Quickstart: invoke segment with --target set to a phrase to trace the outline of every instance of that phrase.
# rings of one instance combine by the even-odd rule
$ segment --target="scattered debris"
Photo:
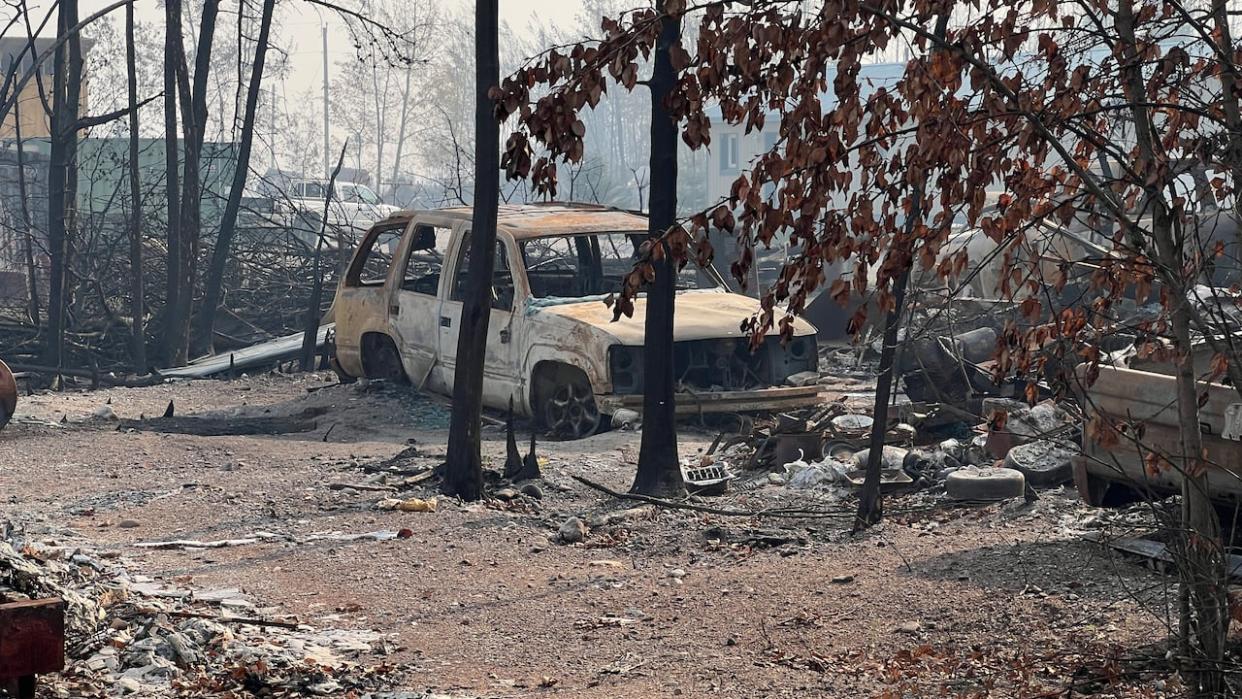
[[[776,548],[788,545],[806,546],[810,541],[801,533],[793,530],[777,529],[729,529],[718,526],[707,528],[703,533],[704,537],[707,541],[733,546],[744,546],[760,549]]]
[[[95,419],[106,420],[114,420],[118,419],[111,405],[105,405],[107,404],[96,407],[92,413],[92,415]]]
[[[295,544],[305,544],[323,541],[346,542],[367,540],[376,541],[388,541],[398,538],[398,532],[386,530],[354,534],[335,533],[315,534],[299,537],[268,532],[257,532],[248,536],[232,539],[206,541],[190,540],[177,540],[146,542],[139,542],[133,545],[138,548],[159,549],[211,549],[250,545],[265,542],[285,542]],[[427,511],[434,511],[434,498],[431,502],[432,509]]]
[[[641,429],[641,414],[635,410],[622,408],[613,413],[611,417],[611,424],[614,429],[625,430],[636,430]]]
[[[704,466],[693,468],[683,462],[681,468],[683,479],[690,493],[698,495],[717,495],[726,491],[729,483],[735,476],[718,463],[710,463]]]
[[[1106,537],[1097,532],[1089,532],[1083,537],[1088,541],[1103,545],[1126,554],[1139,557],[1146,560],[1149,565],[1160,572],[1174,565],[1173,556],[1169,553],[1167,544],[1147,538],[1133,537]],[[1229,553],[1227,563],[1230,578],[1236,583],[1242,581],[1242,556]]]
[[[176,597],[143,595],[142,578],[131,576],[119,561],[107,561],[99,551],[26,539],[0,528],[0,603],[53,596],[64,599],[66,667],[62,675],[46,677],[49,696],[107,696],[119,693],[137,696],[255,696],[284,697],[357,695],[392,685],[402,671],[379,662],[372,666],[361,662],[366,656],[386,656],[392,648],[388,637],[372,631],[323,628],[293,621],[230,614],[229,599],[207,603],[191,595]],[[191,604],[219,604],[219,610]]]
[[[379,509],[392,509],[404,512],[435,512],[437,508],[437,498],[424,499],[420,498],[410,498],[403,500],[385,500],[380,502]]]
[[[897,369],[906,388],[907,395],[913,400],[937,403],[966,403],[975,395],[998,395],[1001,389],[993,383],[990,372],[984,370],[981,365],[991,359],[996,349],[997,332],[989,327],[981,327],[950,337],[925,337],[913,339],[908,346],[908,351],[901,352]]]
[[[562,543],[570,544],[582,542],[586,538],[588,531],[586,524],[579,517],[571,517],[560,526],[558,533],[559,538]]]

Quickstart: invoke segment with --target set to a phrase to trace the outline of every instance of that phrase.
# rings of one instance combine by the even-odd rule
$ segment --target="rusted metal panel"
[[[4,362],[0,360],[0,430],[7,424],[15,412],[17,400],[17,387],[13,373]]]
[[[186,378],[201,378],[232,371],[240,371],[258,366],[269,366],[276,362],[298,357],[301,351],[304,332],[299,332],[233,351],[208,356],[194,361],[185,366],[160,370],[160,374],[165,377]],[[318,327],[316,339],[316,349],[322,348],[336,328],[334,324],[329,323]],[[4,389],[0,385],[0,393]]]
[[[763,411],[779,411],[819,405],[824,400],[819,386],[779,387],[742,391],[691,393],[676,393],[676,411],[678,415]],[[642,411],[643,395],[617,396],[596,396],[603,412],[612,413],[622,408]]]
[[[64,666],[64,621],[65,603],[58,598],[0,604],[0,681],[60,671]]]
[[[1151,451],[1174,456],[1181,454],[1181,435],[1178,423],[1175,376],[1121,368],[1101,367],[1098,380],[1085,392],[1084,407],[1088,420],[1097,415],[1103,415],[1110,424],[1134,423],[1142,426],[1141,445],[1145,454]],[[1199,382],[1197,392],[1208,397],[1200,409],[1200,429],[1209,466],[1207,476],[1213,497],[1221,499],[1242,499],[1242,442],[1224,439],[1225,414],[1230,404],[1242,401],[1236,389],[1222,384]],[[1084,429],[1082,475],[1077,481],[1080,491],[1091,487],[1086,476],[1127,483],[1156,491],[1180,491],[1181,478],[1175,468],[1165,468],[1152,471],[1146,468],[1142,454],[1131,436],[1120,433],[1116,444],[1104,447]],[[1093,491],[1082,493],[1087,500],[1099,498],[1099,494]]]

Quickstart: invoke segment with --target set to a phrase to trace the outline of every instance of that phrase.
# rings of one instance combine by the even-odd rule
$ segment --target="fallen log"
[[[163,377],[156,373],[135,377],[123,377],[110,373],[102,373],[85,369],[60,368],[43,365],[20,363],[9,363],[9,367],[13,372],[51,376],[57,375],[91,380],[93,385],[99,385],[135,388],[157,385],[163,382]]]
[[[324,410],[307,410],[292,416],[222,417],[204,416],[163,417],[137,420],[125,419],[119,421],[119,429],[129,429],[200,436],[228,436],[275,435],[308,432],[317,429],[316,417],[323,414]]]

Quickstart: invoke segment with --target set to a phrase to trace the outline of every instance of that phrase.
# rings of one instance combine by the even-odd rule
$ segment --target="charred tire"
[[[1025,479],[1022,473],[1011,468],[995,467],[966,467],[949,474],[945,481],[946,492],[952,498],[960,500],[983,501],[995,501],[1024,496]]]
[[[603,419],[596,403],[590,380],[582,370],[569,365],[553,363],[540,366],[536,373],[534,384],[534,398],[535,412],[541,426],[555,437],[563,439],[580,439],[593,435],[600,429]]]
[[[364,377],[372,380],[381,379],[401,383],[408,382],[395,342],[389,336],[376,333],[372,333],[364,336],[362,340],[362,367]]]

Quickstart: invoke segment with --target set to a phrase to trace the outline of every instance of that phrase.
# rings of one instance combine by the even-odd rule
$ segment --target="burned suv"
[[[573,439],[595,433],[603,417],[623,408],[642,409],[645,298],[636,299],[634,316],[614,321],[604,298],[620,288],[620,278],[631,269],[648,224],[644,216],[597,206],[549,204],[500,207],[484,378],[484,405],[505,410],[511,401],[519,414],[537,419],[548,430]],[[435,392],[451,395],[469,246],[471,209],[451,209],[397,213],[376,224],[363,238],[337,290],[333,312],[336,322],[336,360],[339,370],[354,377],[406,379]],[[688,265],[679,278],[674,342],[679,414],[787,409],[819,402],[817,386],[784,386],[790,376],[815,370],[818,357],[813,326],[798,319],[789,343],[772,334],[753,353],[739,323],[759,309],[757,300],[728,291],[717,270]]]

